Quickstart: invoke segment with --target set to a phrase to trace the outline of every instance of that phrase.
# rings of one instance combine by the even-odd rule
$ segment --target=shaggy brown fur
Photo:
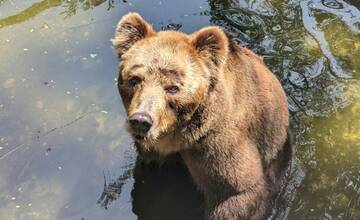
[[[153,124],[145,137],[136,136],[134,130],[128,125],[129,129],[141,151],[157,152],[160,156],[179,152],[198,188],[204,194],[207,219],[261,219],[267,217],[271,201],[278,189],[277,187],[291,157],[290,145],[286,144],[288,127],[288,112],[286,96],[277,78],[271,73],[258,56],[249,50],[239,46],[217,27],[206,27],[190,35],[172,31],[155,32],[143,18],[135,13],[130,13],[121,19],[118,24],[113,42],[120,59],[119,90],[129,117],[138,112],[145,112],[151,116]]]

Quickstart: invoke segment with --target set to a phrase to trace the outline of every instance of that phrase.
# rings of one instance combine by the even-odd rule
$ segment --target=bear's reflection
[[[132,171],[135,182],[131,193],[132,199],[132,211],[137,215],[139,220],[166,220],[170,219],[174,220],[193,219],[203,219],[203,209],[202,196],[197,190],[189,173],[178,155],[174,155],[170,160],[168,160],[161,165],[150,163],[142,163],[138,156],[134,169]],[[113,201],[119,197],[122,187],[126,181],[131,175],[131,171],[123,174],[114,182],[104,185],[104,190],[98,202],[105,208]]]
[[[103,191],[98,203],[106,209],[115,200],[119,198],[123,186],[132,175],[135,181],[131,192],[132,200],[132,212],[137,215],[139,220],[181,220],[185,219],[190,220],[195,220],[204,219],[203,199],[201,195],[197,190],[194,183],[183,162],[179,155],[174,155],[168,158],[161,166],[157,163],[149,162],[158,159],[147,154],[145,157],[138,156],[134,167],[125,168],[125,172],[114,181],[109,183],[105,182]],[[303,170],[302,170],[298,160],[294,160],[285,177],[287,179],[281,187],[281,192],[277,197],[273,207],[272,213],[268,219],[286,219],[288,214],[294,191],[300,184],[304,176]]]
[[[160,167],[155,167],[152,165],[145,165],[140,162],[137,162],[134,170],[134,178],[135,180],[134,187],[131,194],[133,199],[133,211],[138,217],[138,219],[145,220],[155,219],[158,220],[162,219],[166,220],[171,219],[177,219],[181,220],[186,219],[203,219],[202,199],[195,186],[191,177],[183,164],[179,163],[174,164],[172,159],[171,162],[166,162]]]

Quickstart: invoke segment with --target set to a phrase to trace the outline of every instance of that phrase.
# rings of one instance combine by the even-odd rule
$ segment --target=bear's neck
[[[228,103],[225,102],[224,93],[222,92],[223,88],[219,88],[220,84],[218,83],[207,95],[201,102],[199,106],[195,111],[192,116],[190,122],[182,129],[181,133],[187,144],[192,145],[200,141],[205,137],[211,129],[219,126],[213,126],[220,123],[221,116],[228,110]]]

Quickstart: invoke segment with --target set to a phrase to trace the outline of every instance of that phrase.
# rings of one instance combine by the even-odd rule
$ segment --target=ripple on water
[[[334,9],[342,9],[344,8],[343,4],[338,1],[334,0],[322,0],[322,4],[327,7]]]

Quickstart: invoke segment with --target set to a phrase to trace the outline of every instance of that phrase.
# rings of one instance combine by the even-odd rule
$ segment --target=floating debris
[[[28,51],[30,49],[26,48],[23,48],[24,51]]]
[[[56,82],[53,80],[49,80],[51,81],[47,81],[43,82],[44,85],[48,87],[55,88],[55,86]]]
[[[36,103],[36,107],[39,109],[43,109],[44,108],[44,104],[41,100],[37,100]]]
[[[66,91],[66,94],[70,95],[72,93],[70,91]]]
[[[101,113],[108,114],[108,112],[104,110],[102,110]]]
[[[98,56],[96,53],[91,53],[90,56],[93,60],[94,59]]]
[[[282,29],[280,25],[274,25],[276,26],[272,27],[272,30],[275,32],[280,31]]]
[[[45,23],[41,26],[41,29],[49,29],[49,25]]]
[[[288,46],[284,46],[283,49],[283,51],[288,52],[293,52],[293,49],[292,48]]]
[[[171,22],[173,23],[169,23],[169,24],[160,28],[163,30],[175,30],[175,31],[179,30],[182,26],[182,24],[178,23],[177,23]]]
[[[4,81],[6,82],[3,83],[3,87],[6,89],[12,88],[14,84],[15,80],[14,78],[10,78]]]

